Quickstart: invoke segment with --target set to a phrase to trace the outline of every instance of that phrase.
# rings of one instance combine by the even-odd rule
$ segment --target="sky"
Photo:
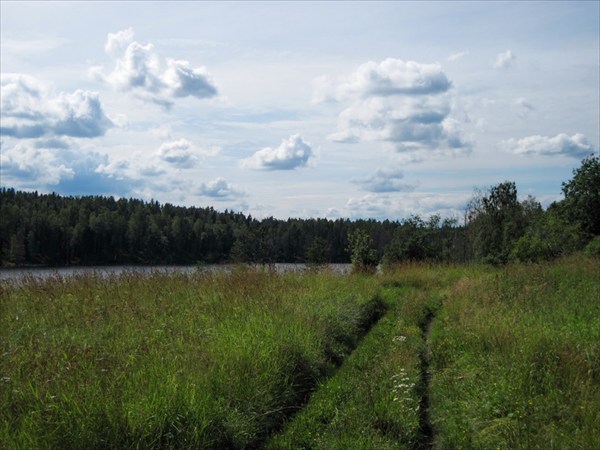
[[[413,215],[461,219],[476,189],[484,191],[503,181],[515,181],[521,200],[533,195],[544,206],[562,198],[561,183],[569,180],[584,158],[600,149],[600,1],[538,2],[157,2],[0,2],[1,136],[0,186],[73,196],[104,195],[244,212],[255,217],[401,220]]]

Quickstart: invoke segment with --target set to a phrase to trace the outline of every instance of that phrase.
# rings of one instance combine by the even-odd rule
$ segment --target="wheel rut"
[[[431,372],[430,366],[431,362],[431,351],[429,343],[432,329],[432,324],[436,315],[436,310],[428,306],[420,324],[420,328],[423,336],[423,346],[420,355],[420,389],[419,426],[420,438],[414,447],[415,450],[433,448],[434,436],[434,429],[432,425],[430,413],[430,394]]]

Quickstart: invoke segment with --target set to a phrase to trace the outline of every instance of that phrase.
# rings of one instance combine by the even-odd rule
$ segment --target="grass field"
[[[410,265],[386,270],[383,274],[342,276],[331,273],[281,274],[241,268],[230,274],[164,275],[145,276],[130,274],[111,279],[90,276],[42,281],[31,280],[19,286],[1,284],[0,439],[3,448],[230,448],[308,449],[527,448],[600,448],[600,352],[600,265],[598,260],[579,257],[541,265],[514,265],[499,269],[476,266],[442,266]]]
[[[465,278],[455,285],[436,318],[431,339],[432,358],[431,413],[439,448],[564,449],[598,449],[600,443],[600,260],[572,258],[556,263],[533,265],[513,265],[479,278]]]

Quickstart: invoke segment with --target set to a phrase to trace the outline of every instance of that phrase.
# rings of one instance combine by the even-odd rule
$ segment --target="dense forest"
[[[280,220],[271,217],[260,220],[232,211],[219,212],[210,207],[183,207],[131,199],[95,196],[73,197],[17,191],[9,188],[0,188],[0,262],[1,266],[100,264],[181,264],[239,262],[271,263],[280,262],[336,263],[349,262],[371,265],[379,262],[426,261],[458,262],[479,261],[500,264],[513,260],[547,259],[580,250],[599,253],[600,240],[600,158],[589,155],[573,173],[573,179],[562,184],[564,199],[551,205],[545,211],[533,196],[519,202],[515,183],[507,181],[475,193],[465,209],[464,220],[444,219],[436,215],[424,219],[416,215],[398,221],[303,219]]]

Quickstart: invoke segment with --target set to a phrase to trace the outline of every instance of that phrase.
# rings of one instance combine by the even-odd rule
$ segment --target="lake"
[[[78,266],[47,268],[0,268],[0,281],[9,281],[18,282],[25,278],[32,277],[43,279],[49,278],[54,276],[67,277],[84,274],[98,274],[108,276],[117,276],[124,273],[135,273],[150,274],[158,272],[163,273],[182,273],[189,274],[199,272],[229,272],[237,265],[231,264],[222,264],[220,265],[164,265],[142,266],[129,265],[113,266]],[[277,263],[270,266],[263,267],[272,267],[277,273],[298,272],[302,272],[308,269],[306,264],[286,263]],[[351,268],[351,264],[330,264],[326,266],[336,273],[343,274],[349,273]]]

